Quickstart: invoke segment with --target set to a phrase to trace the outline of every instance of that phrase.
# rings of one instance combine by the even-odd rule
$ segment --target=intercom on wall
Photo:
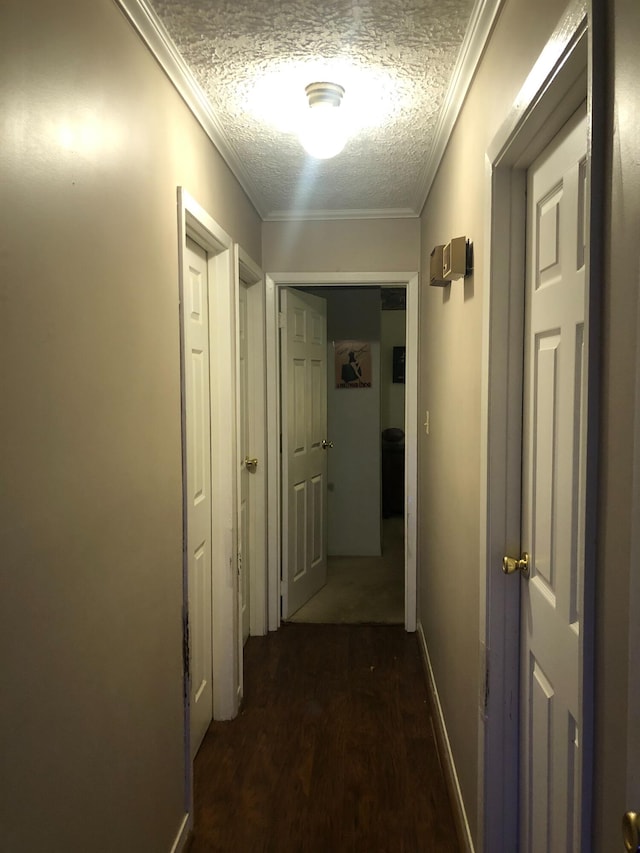
[[[442,273],[442,278],[449,280],[464,277],[467,273],[468,269],[467,258],[467,252],[468,242],[464,236],[454,238],[443,247],[442,262],[443,260]]]
[[[444,287],[448,285],[450,281],[445,280],[442,274],[443,268],[443,253],[444,245],[438,245],[432,250],[430,258],[430,277],[429,282],[431,286],[435,286]]]

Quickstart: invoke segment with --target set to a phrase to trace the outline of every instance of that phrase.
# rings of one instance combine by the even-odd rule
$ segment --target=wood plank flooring
[[[245,700],[237,720],[212,724],[195,761],[195,827],[191,853],[238,851],[245,853],[327,853],[331,852],[459,853],[452,813],[437,754],[417,639],[396,626],[309,625],[289,624],[270,636],[249,638],[245,648]]]

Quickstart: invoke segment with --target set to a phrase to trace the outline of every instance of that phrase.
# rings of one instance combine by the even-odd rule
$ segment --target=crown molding
[[[435,132],[433,145],[419,177],[415,208],[421,214],[470,86],[504,0],[478,0],[473,8],[471,18],[461,47],[448,90],[439,117]]]
[[[204,92],[190,70],[164,26],[152,8],[143,0],[114,0],[130,21],[192,113],[229,167],[258,213],[263,218],[266,205],[261,193],[250,178],[237,152],[226,136]]]
[[[264,217],[264,221],[318,221],[322,220],[387,219],[406,219],[419,217],[419,212],[410,208],[389,208],[387,209],[353,209],[341,210],[337,209],[283,210],[272,211]]]
[[[263,221],[282,221],[415,218],[420,216],[477,67],[496,19],[504,0],[478,0],[472,12],[471,18],[439,117],[432,148],[420,174],[414,205],[408,208],[360,210],[268,210],[266,199],[245,168],[240,156],[226,135],[205,94],[159,18],[145,0],[114,0],[134,27],[192,113],[223,158]]]

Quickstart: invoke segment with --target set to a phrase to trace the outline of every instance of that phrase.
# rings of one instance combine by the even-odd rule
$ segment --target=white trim
[[[236,500],[235,359],[234,262],[231,239],[215,221],[182,187],[178,187],[179,259],[180,293],[182,293],[184,277],[184,248],[187,235],[206,251],[210,285],[209,300],[209,325],[216,333],[210,336],[211,434],[211,460],[212,480],[217,485],[212,491],[212,584],[213,710],[215,719],[224,720],[235,717],[238,709],[239,667],[237,636],[237,580],[235,544],[237,539]],[[184,577],[186,603],[186,572]]]
[[[504,553],[520,553],[520,520],[520,477],[523,292],[524,260],[524,193],[526,168],[587,96],[587,24],[584,0],[573,1],[525,83],[511,111],[489,147],[486,159],[486,189],[485,280],[490,284],[484,289],[481,412],[480,600],[480,658],[485,661],[486,689],[482,691],[478,749],[478,848],[489,853],[518,849],[518,757],[519,643],[513,639],[519,636],[519,585],[506,582],[500,568]],[[590,731],[584,731],[582,741],[585,766],[590,767]],[[593,664],[585,659],[584,670],[588,682]],[[592,631],[585,608],[584,634]],[[594,568],[586,559],[585,576]],[[581,850],[588,850],[588,837],[584,837]]]
[[[264,217],[264,221],[304,221],[358,219],[396,219],[419,218],[419,213],[413,208],[384,208],[382,209],[355,209],[339,210],[335,209],[287,210],[276,210],[271,212]]]
[[[244,281],[252,285],[249,291],[250,306],[249,331],[253,352],[256,357],[252,359],[252,403],[251,434],[252,450],[260,461],[254,480],[260,495],[253,508],[253,526],[255,532],[261,532],[260,542],[255,542],[252,562],[250,628],[251,636],[267,634],[267,495],[266,491],[268,479],[266,412],[265,327],[264,275],[261,269],[242,248],[238,246],[239,254],[238,258],[240,273]]]
[[[259,215],[263,215],[266,205],[259,187],[253,182],[232,142],[224,131],[208,99],[159,18],[146,0],[115,0],[133,25],[171,82],[211,141],[216,147],[256,209]]]
[[[182,853],[187,849],[186,847],[191,829],[192,823],[191,818],[189,813],[186,813],[183,818],[182,822],[170,851],[170,853]]]
[[[346,286],[397,285],[407,288],[406,337],[407,359],[405,394],[405,469],[406,473],[405,494],[405,629],[411,632],[416,630],[417,603],[417,434],[419,276],[416,272],[316,273],[268,273],[265,278],[267,367],[267,434],[272,438],[268,443],[269,482],[268,487],[268,520],[269,542],[268,565],[269,629],[276,630],[280,624],[281,522],[280,513],[280,382],[278,316],[278,288],[291,285]]]
[[[479,63],[504,0],[477,0],[465,35],[439,117],[434,135],[434,140],[427,159],[418,178],[414,207],[418,214],[422,212],[432,185]]]
[[[427,688],[430,695],[433,717],[437,731],[435,732],[442,768],[450,790],[453,795],[453,808],[457,831],[464,846],[465,853],[474,853],[474,847],[452,751],[448,735],[444,713],[441,705],[436,682],[429,654],[422,624],[418,621],[417,628],[418,642],[426,673]]]
[[[265,328],[265,306],[262,270],[239,244],[235,244],[235,263],[236,313],[238,309],[239,288],[241,280],[247,284],[248,314],[248,337],[250,349],[250,440],[251,452],[259,461],[256,472],[251,475],[251,516],[250,523],[251,548],[250,607],[250,636],[263,635],[267,632],[267,548],[266,491],[268,479],[266,417]],[[238,396],[238,435],[240,427],[240,405]],[[236,361],[239,357],[239,342],[237,334],[237,348]],[[242,645],[242,632],[238,631],[239,641]],[[242,685],[242,666],[240,670],[240,684]]]

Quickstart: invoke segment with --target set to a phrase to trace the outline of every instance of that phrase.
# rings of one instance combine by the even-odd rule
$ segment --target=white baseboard
[[[189,837],[191,826],[190,814],[186,813],[184,817],[171,850],[170,853],[181,853],[186,849],[186,845]]]
[[[428,689],[434,714],[434,729],[443,770],[451,797],[457,833],[465,853],[476,853],[471,835],[455,765],[433,671],[428,651],[422,623],[418,622],[417,631],[420,649],[424,663]]]

